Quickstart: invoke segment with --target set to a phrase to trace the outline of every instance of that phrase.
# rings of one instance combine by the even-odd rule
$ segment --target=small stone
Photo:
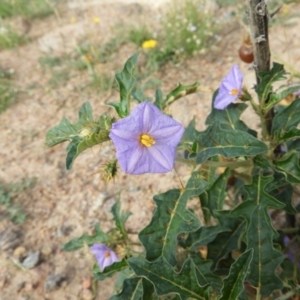
[[[90,300],[94,299],[94,297],[92,291],[88,289],[84,289],[81,294],[81,298],[84,300]]]
[[[1,276],[0,279],[0,290],[3,289],[7,281],[7,277],[5,276]]]
[[[64,279],[64,276],[63,276],[59,274],[55,275],[49,275],[46,279],[44,283],[44,288],[46,292],[50,292],[59,288],[60,286],[60,285]]]
[[[18,283],[16,287],[16,291],[19,292],[23,289],[26,283],[25,281],[23,282]]]
[[[16,247],[21,241],[19,232],[17,232],[10,228],[9,228],[1,232],[0,233],[0,250],[8,250],[8,249]]]
[[[82,285],[84,289],[90,289],[92,285],[92,278],[90,277],[85,277],[84,279],[83,277]]]
[[[13,256],[18,259],[22,258],[26,256],[26,252],[27,252],[26,248],[22,246],[20,246],[16,248],[13,253]]]
[[[33,252],[28,255],[24,260],[22,263],[23,266],[27,269],[31,269],[33,268],[38,264],[40,256],[40,252],[38,250],[37,252]]]
[[[44,245],[41,250],[42,255],[45,256],[50,256],[52,252],[52,248],[48,245]]]
[[[26,292],[31,292],[34,288],[33,284],[30,282],[26,282],[24,289]]]

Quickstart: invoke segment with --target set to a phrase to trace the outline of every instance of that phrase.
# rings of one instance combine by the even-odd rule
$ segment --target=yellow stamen
[[[106,258],[111,256],[110,252],[108,250],[107,252],[106,250],[105,255]]]
[[[238,93],[238,89],[233,89],[230,91],[230,95],[237,95]]]
[[[140,140],[141,144],[142,144],[147,147],[150,147],[155,144],[155,140],[150,136],[146,134],[142,134],[140,137]]]

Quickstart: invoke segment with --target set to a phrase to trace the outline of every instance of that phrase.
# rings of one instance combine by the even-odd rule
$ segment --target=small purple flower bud
[[[214,102],[214,108],[218,109],[223,110],[230,104],[238,98],[241,93],[242,89],[243,75],[240,71],[238,65],[234,65],[231,69],[228,75],[222,80],[218,93]]]
[[[164,114],[155,106],[149,102],[143,102],[138,105],[131,113],[128,117],[121,119],[112,125],[109,137],[111,138],[116,148],[116,156],[121,167],[124,172],[130,174],[157,173],[166,173],[173,169],[176,151],[178,145],[184,132],[184,128],[181,124],[170,117]]]
[[[94,244],[91,248],[90,246],[90,250],[94,256],[95,256],[101,271],[103,271],[106,267],[111,265],[115,262],[119,262],[119,260],[117,256],[114,251],[109,248],[103,244]]]

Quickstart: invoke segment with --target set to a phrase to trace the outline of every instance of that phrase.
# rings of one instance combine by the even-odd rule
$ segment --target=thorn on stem
[[[258,43],[266,41],[265,35],[261,35],[259,36],[255,39],[255,42]]]
[[[255,11],[258,15],[265,16],[266,10],[266,5],[264,1],[261,1],[263,2],[258,3],[255,8]]]

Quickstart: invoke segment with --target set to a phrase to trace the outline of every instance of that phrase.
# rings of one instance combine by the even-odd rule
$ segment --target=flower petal
[[[176,148],[180,141],[184,131],[183,127],[180,123],[165,115],[155,106],[149,102],[143,102],[136,107],[129,116],[114,123],[109,136],[112,140],[116,148],[117,158],[123,171],[130,174],[155,173],[161,173],[170,171],[173,168]],[[153,145],[142,145],[139,138],[143,134],[149,135],[154,141]]]
[[[175,155],[175,149],[176,148],[165,145],[156,145],[153,147],[149,148],[149,152],[155,161],[151,165],[152,172],[159,173],[167,172],[172,170],[174,165]]]
[[[223,110],[224,109],[234,101],[238,97],[230,95],[227,90],[223,87],[221,86],[215,100],[214,104],[214,108]]]
[[[214,102],[214,108],[219,109],[225,109],[227,106],[238,98],[240,94],[242,89],[243,75],[240,71],[238,65],[234,65],[231,69],[228,75],[224,78],[223,79],[220,86],[218,94]],[[232,90],[237,90],[237,93],[232,95]]]

